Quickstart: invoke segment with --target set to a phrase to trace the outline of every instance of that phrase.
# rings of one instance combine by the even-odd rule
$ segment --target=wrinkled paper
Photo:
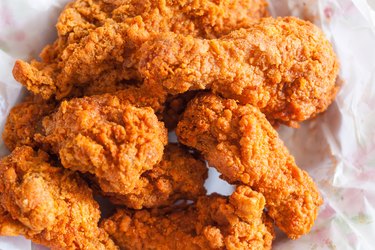
[[[317,183],[325,201],[314,226],[309,234],[293,242],[280,233],[274,243],[274,249],[283,250],[306,249],[374,249],[375,245],[375,10],[375,0],[270,0],[270,9],[274,16],[294,15],[312,21],[321,27],[333,44],[341,64],[340,78],[342,87],[335,101],[325,113],[313,120],[304,122],[299,129],[283,127],[279,128],[280,134],[301,168],[309,172]],[[10,109],[24,94],[24,90],[14,80],[11,73],[14,62],[17,58],[26,59],[35,58],[45,45],[52,42],[56,35],[54,26],[59,13],[68,0],[1,0],[0,5],[0,132],[3,129],[6,117]],[[0,237],[0,250],[12,249],[17,250],[44,249],[21,237]],[[209,194],[214,191],[229,194],[231,190],[231,186],[218,179],[218,173],[210,167],[210,177],[206,184]],[[0,138],[0,156],[8,153]]]

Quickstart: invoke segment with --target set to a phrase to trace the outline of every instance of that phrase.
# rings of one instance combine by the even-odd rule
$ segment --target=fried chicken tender
[[[246,29],[237,30],[219,39],[207,40],[169,33],[163,34],[158,38],[145,44],[138,52],[140,57],[139,70],[143,77],[157,85],[162,85],[171,94],[182,93],[188,90],[209,89],[225,97],[237,100],[243,104],[251,104],[259,108],[270,120],[296,126],[297,122],[303,121],[324,111],[333,100],[338,89],[336,82],[338,71],[338,61],[331,45],[321,30],[308,21],[304,21],[294,17],[281,17],[276,19],[272,18],[266,18]]]
[[[187,0],[169,0],[165,1],[145,0],[103,1],[79,0],[67,6],[61,15],[57,24],[58,38],[53,45],[46,47],[41,54],[42,62],[33,60],[30,64],[20,60],[16,62],[13,71],[14,78],[34,93],[43,96],[46,100],[55,94],[58,100],[68,96],[71,92],[74,85],[87,85],[106,74],[111,74],[115,77],[112,81],[120,81],[124,79],[139,79],[135,65],[138,61],[134,54],[142,44],[161,32],[175,32],[180,34],[211,38],[223,35],[234,29],[250,26],[255,20],[268,15],[266,0],[247,0],[229,1],[203,0],[197,1]]]
[[[102,226],[114,240],[121,249],[179,249],[183,250],[194,249],[270,249],[274,234],[272,224],[263,214],[265,199],[261,194],[253,191],[248,187],[244,186],[239,186],[233,194],[228,198],[215,194],[208,196],[201,196],[196,203],[173,211],[165,210],[162,209],[134,211],[126,210],[120,210],[110,218],[103,221]]]
[[[104,230],[98,227],[100,213],[98,204],[94,201],[91,190],[83,180],[75,173],[69,170],[53,166],[45,152],[41,151],[35,152],[31,147],[23,146],[15,149],[12,154],[2,159],[0,163],[0,188],[1,234],[6,235],[14,235],[21,234],[37,243],[45,245],[53,249],[118,249]]]
[[[176,144],[169,144],[165,149],[162,161],[150,170],[145,172],[140,178],[134,190],[130,193],[126,195],[117,195],[109,196],[112,203],[125,206],[136,209],[156,207],[171,205],[178,200],[194,200],[199,196],[207,194],[204,187],[204,183],[208,175],[208,171],[204,161],[197,159],[191,154]]]
[[[37,143],[34,139],[34,134],[41,130],[41,121],[43,117],[53,112],[56,106],[56,103],[52,101],[46,101],[42,99],[35,96],[27,96],[24,101],[12,108],[6,122],[4,130],[2,136],[5,144],[10,151],[14,150],[16,147],[25,145],[33,147],[37,147]]]
[[[103,192],[126,194],[133,190],[142,173],[150,169],[162,159],[163,151],[167,141],[167,132],[162,122],[159,122],[152,108],[139,108],[125,103],[121,103],[118,97],[111,95],[103,95],[91,97],[77,98],[68,101],[63,101],[57,111],[43,120],[43,132],[35,136],[36,140],[44,146],[42,148],[59,155],[63,167],[95,175]]]
[[[317,216],[319,207],[322,203],[322,199],[313,180],[306,172],[298,168],[294,160],[274,129],[263,114],[256,108],[250,105],[241,105],[232,100],[226,100],[212,94],[207,94],[199,96],[190,102],[177,127],[176,132],[179,142],[201,151],[210,165],[215,167],[222,174],[222,178],[233,184],[240,183],[250,186],[256,191],[262,193],[266,198],[268,213],[275,221],[276,225],[291,238],[295,239],[309,232]]]

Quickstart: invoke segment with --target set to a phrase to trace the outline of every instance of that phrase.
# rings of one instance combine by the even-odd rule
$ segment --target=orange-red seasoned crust
[[[272,224],[267,217],[263,214],[263,210],[265,202],[264,197],[260,194],[251,190],[249,187],[239,186],[233,194],[228,198],[215,194],[208,196],[201,196],[196,203],[181,208],[175,207],[175,210],[167,209],[155,209],[150,211],[144,210],[140,211],[120,210],[113,216],[103,221],[102,226],[120,247],[122,249],[130,249],[134,250],[149,249],[162,249],[171,250],[175,249],[188,250],[192,249],[196,250],[201,249],[247,249],[256,250],[271,249],[272,242],[274,235]]]
[[[7,148],[11,151],[17,147],[25,145],[28,146],[35,147],[39,144],[34,140],[34,134],[41,131],[41,122],[44,116],[48,115],[54,111],[56,107],[56,103],[52,101],[46,101],[38,97],[34,96],[27,96],[24,101],[12,108],[7,118],[5,126],[2,137]]]
[[[118,249],[104,230],[98,227],[100,213],[98,204],[94,201],[91,190],[83,180],[74,172],[52,165],[47,154],[41,151],[35,152],[31,147],[23,146],[15,149],[11,154],[0,161],[0,219],[1,223],[0,230],[1,235],[22,235],[40,244],[48,246],[52,249]]]
[[[156,165],[150,170],[142,174],[134,189],[131,193],[124,195],[113,194],[113,195],[108,194],[112,203],[125,206],[136,209],[157,207],[170,205],[179,200],[196,200],[198,196],[205,195],[206,191],[204,185],[208,172],[204,161],[197,159],[185,149],[175,144],[170,144],[165,147],[163,158],[160,163]]]
[[[277,226],[293,239],[309,232],[317,216],[318,210],[323,201],[314,182],[306,172],[298,168],[294,160],[274,129],[263,114],[256,108],[250,105],[241,105],[232,100],[221,98],[212,94],[201,94],[190,102],[179,123],[176,132],[179,142],[201,151],[210,165],[218,169],[224,179],[231,183],[240,183],[248,185],[265,196],[269,216],[274,219]]]
[[[294,17],[285,17],[281,18],[265,18],[246,29],[240,29],[218,39],[208,40],[170,33],[161,35],[157,38],[143,45],[138,52],[140,60],[138,68],[143,78],[156,85],[162,85],[170,94],[182,93],[189,90],[208,89],[224,97],[234,99],[244,104],[251,104],[259,108],[271,121],[280,122],[295,126],[297,122],[303,121],[324,111],[333,100],[337,92],[336,80],[338,72],[338,62],[331,45],[320,29],[311,23]]]
[[[115,76],[114,81],[139,78],[135,65],[137,61],[133,54],[143,43],[155,35],[164,32],[175,32],[180,34],[211,38],[226,34],[232,30],[248,26],[261,17],[268,16],[267,3],[263,0],[243,0],[233,1],[227,0],[218,2],[213,0],[193,1],[177,0],[157,1],[149,0],[103,1],[78,0],[68,5],[62,13],[56,26],[58,31],[58,38],[53,44],[46,47],[41,54],[42,62],[34,60],[29,63],[17,61],[14,67],[13,74],[16,80],[25,86],[34,93],[42,96],[47,99],[55,95],[58,100],[70,95],[74,92],[74,86],[82,86],[91,84],[105,75],[111,74]]]
[[[162,159],[164,146],[167,142],[167,132],[163,123],[159,122],[152,108],[138,108],[130,104],[121,102],[115,95],[102,95],[82,98],[76,98],[69,101],[63,101],[57,111],[43,120],[43,132],[36,136],[37,141],[42,144],[45,149],[59,155],[61,162],[64,167],[86,173],[91,173],[97,178],[100,186],[104,192],[113,192],[121,194],[126,194],[132,191],[141,174],[150,169]]]

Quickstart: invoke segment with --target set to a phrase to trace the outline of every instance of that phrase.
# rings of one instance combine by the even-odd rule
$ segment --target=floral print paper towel
[[[335,102],[326,113],[311,121],[307,121],[298,129],[282,127],[279,131],[287,146],[295,156],[299,166],[309,172],[317,182],[325,201],[315,225],[309,234],[295,241],[288,240],[281,232],[274,244],[274,249],[282,250],[307,249],[375,249],[375,11],[375,0],[270,0],[273,15],[294,15],[311,20],[320,25],[333,43],[341,62],[341,74],[342,87]],[[22,93],[20,86],[12,79],[11,71],[15,59],[35,57],[42,47],[53,40],[56,33],[54,27],[59,12],[68,0],[1,0],[0,5],[0,130],[2,130],[9,109],[18,101]],[[0,249],[41,249],[21,238],[0,237]],[[212,177],[207,187],[213,191],[219,186]],[[7,153],[0,138],[0,156]]]

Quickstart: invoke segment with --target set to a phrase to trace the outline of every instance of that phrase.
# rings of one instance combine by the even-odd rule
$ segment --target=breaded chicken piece
[[[1,233],[5,235],[15,235],[20,234],[37,243],[45,245],[53,249],[118,249],[104,230],[98,227],[100,215],[99,207],[93,198],[91,189],[87,185],[77,174],[69,170],[53,166],[47,154],[41,151],[35,152],[31,147],[23,146],[15,149],[11,154],[0,161],[0,185],[1,227]]]
[[[41,133],[42,127],[42,121],[44,117],[49,115],[57,109],[58,104],[52,100],[47,101],[37,96],[27,96],[24,101],[12,108],[7,119],[2,136],[5,144],[10,151],[19,146],[30,146],[34,148],[40,146],[34,139],[35,134]],[[84,91],[84,95],[93,95],[107,93],[112,93],[117,96],[122,104],[131,104],[137,107],[150,107],[155,111],[158,116],[162,118],[167,94],[161,89],[153,88],[153,91],[149,91],[146,85],[138,86],[129,86],[122,85],[117,87],[112,85],[106,86],[101,85],[95,88],[85,89]]]
[[[167,142],[167,132],[162,122],[159,122],[152,108],[140,108],[127,104],[121,103],[118,97],[110,95],[103,95],[91,97],[77,98],[68,101],[63,101],[57,111],[43,120],[43,133],[35,135],[36,141],[42,144],[43,148],[58,155],[64,167],[74,170],[95,175],[102,190],[106,192],[126,194],[132,191],[139,179],[141,174],[150,169],[162,159],[164,146]]]
[[[10,214],[0,205],[0,236],[13,236],[24,235],[27,230],[28,229],[19,222],[13,219],[12,218]]]
[[[7,147],[10,151],[14,150],[16,147],[25,145],[33,147],[37,146],[37,142],[35,142],[34,138],[34,134],[41,130],[41,121],[44,116],[48,115],[53,112],[56,106],[56,103],[52,101],[46,101],[38,97],[34,96],[27,96],[24,101],[12,108],[6,121],[5,127],[2,136],[4,142]]]
[[[189,101],[193,99],[198,93],[203,91],[189,91],[184,93],[176,95],[169,95],[166,100],[164,106],[163,114],[162,119],[169,131],[173,131],[176,127],[180,117],[184,111]]]
[[[205,94],[199,96],[190,102],[177,127],[176,132],[179,142],[201,151],[210,165],[215,167],[222,174],[222,178],[233,184],[241,183],[250,186],[256,191],[262,193],[266,198],[268,213],[271,218],[275,220],[276,225],[291,238],[295,239],[309,232],[317,216],[319,207],[322,203],[322,199],[313,180],[306,172],[298,168],[294,160],[274,129],[263,114],[256,108],[250,105],[241,105],[232,100],[226,100],[212,94]]]
[[[169,0],[165,1],[147,0],[102,1],[80,0],[67,6],[61,15],[57,27],[59,36],[55,43],[44,50],[41,55],[42,61],[33,60],[30,64],[20,60],[16,62],[13,71],[14,78],[34,93],[42,96],[47,99],[54,95],[59,99],[70,95],[74,85],[87,85],[106,74],[112,74],[116,76],[116,81],[139,78],[135,65],[138,61],[133,55],[143,43],[155,35],[164,32],[175,32],[180,34],[211,38],[223,35],[234,29],[250,26],[255,20],[268,15],[266,0],[239,0],[235,1],[225,0],[217,2],[216,0],[203,0],[197,1],[187,0]]]
[[[170,209],[132,211],[128,210],[120,210],[114,215],[108,219],[105,219],[101,225],[108,233],[118,245],[122,249],[162,249],[167,250],[177,249],[181,250],[200,249],[252,249],[256,250],[265,249],[271,249],[271,246],[274,234],[272,224],[263,214],[265,199],[261,194],[253,191],[248,187],[244,186],[239,186],[233,194],[228,198],[215,194],[208,196],[201,196],[196,203],[170,211]]]
[[[337,91],[336,80],[338,72],[338,61],[331,45],[321,30],[308,21],[304,21],[294,17],[281,17],[276,19],[272,18],[266,18],[246,29],[237,30],[219,39],[207,40],[169,33],[160,35],[160,37],[143,45],[139,52],[139,70],[143,77],[157,85],[162,85],[171,94],[182,93],[189,90],[208,89],[225,97],[237,100],[243,104],[251,104],[259,108],[270,120],[296,126],[296,122],[304,121],[326,110],[328,106],[333,100]]]
[[[178,200],[194,200],[199,196],[206,195],[206,190],[203,185],[208,176],[208,171],[205,162],[195,158],[192,154],[175,144],[168,144],[165,149],[162,161],[151,169],[142,174],[134,190],[130,193],[126,195],[112,195],[108,194],[112,203],[120,205],[124,205],[130,208],[136,209],[156,207],[171,205]]]

